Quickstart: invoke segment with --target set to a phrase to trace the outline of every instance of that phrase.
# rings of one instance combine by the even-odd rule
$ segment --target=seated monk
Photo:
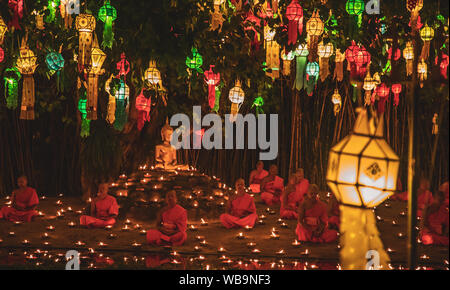
[[[397,186],[395,194],[390,198],[391,200],[404,201],[408,201],[408,191],[403,191],[402,183],[400,178],[398,178],[397,181]]]
[[[110,225],[114,225],[119,211],[119,207],[115,198],[108,194],[109,188],[109,183],[101,183],[98,188],[97,198],[96,196],[91,202],[90,209],[90,215],[82,215],[80,218],[80,225],[85,226],[89,228],[103,228]]]
[[[11,197],[11,206],[5,206],[1,208],[0,213],[0,219],[4,218],[6,220],[13,221],[32,222],[33,217],[37,215],[36,206],[40,203],[36,191],[32,188],[27,186],[27,177],[22,176],[18,178],[18,189],[14,190]]]
[[[277,176],[278,172],[278,167],[275,165],[271,165],[268,176],[264,178],[261,184],[261,198],[264,203],[270,206],[276,203],[280,203],[280,197],[283,191],[284,181],[281,177]]]
[[[422,221],[422,229],[420,233],[420,237],[424,245],[442,245],[449,246],[449,213],[448,204],[445,204],[445,193],[441,191],[438,191],[435,196],[433,203],[431,205],[427,206],[424,212],[424,217]]]
[[[329,227],[333,229],[339,230],[340,224],[340,212],[339,203],[337,200],[336,196],[332,193],[330,197],[330,198],[327,209]]]
[[[184,208],[177,204],[177,200],[176,191],[172,190],[166,194],[165,199],[167,206],[161,209],[157,216],[156,225],[156,229],[151,229],[147,231],[147,243],[154,245],[163,245],[180,246],[187,240],[187,212]]]
[[[299,202],[300,204],[303,200],[304,195],[306,194],[309,186],[309,180],[305,178],[304,177],[304,170],[301,168],[297,170],[296,175],[296,191],[299,197]]]
[[[429,205],[433,202],[433,196],[431,192],[429,191],[430,185],[430,183],[428,179],[423,177],[420,181],[420,185],[417,192],[417,215],[418,217],[422,217],[423,210]]]
[[[281,201],[280,214],[280,218],[287,219],[298,219],[297,207],[300,202],[299,194],[296,190],[296,183],[297,179],[295,174],[291,174],[288,181],[288,185],[285,188],[282,194]]]
[[[448,207],[449,203],[449,182],[447,182],[449,181],[445,182],[439,187],[439,191],[442,191],[444,194],[444,202]]]
[[[171,145],[171,141],[173,133],[173,129],[167,122],[161,130],[161,136],[164,144],[157,145],[155,149],[155,153],[156,167],[157,168],[168,170],[187,170],[189,166],[185,165],[178,165],[177,162],[176,148]]]
[[[299,206],[298,213],[298,224],[296,229],[296,233],[298,237],[298,241],[321,243],[326,243],[335,241],[338,236],[338,232],[335,230],[328,229],[328,218],[326,205],[318,199],[319,188],[316,184],[311,184],[305,197],[303,203]]]
[[[219,217],[223,225],[228,229],[236,227],[247,227],[245,226],[253,227],[258,217],[256,213],[256,208],[253,197],[245,192],[245,181],[242,179],[238,179],[235,184],[236,194],[231,197],[227,203],[226,212]]]
[[[269,175],[268,171],[264,170],[264,164],[262,161],[258,161],[256,165],[256,169],[252,171],[251,171],[249,179],[250,190],[251,189],[253,193],[259,193],[261,192],[261,188],[260,186],[263,179]]]

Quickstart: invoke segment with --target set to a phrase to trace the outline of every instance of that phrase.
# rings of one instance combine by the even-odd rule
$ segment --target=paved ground
[[[125,224],[124,220],[119,221],[112,230],[98,229],[86,229],[78,227],[79,219],[79,211],[87,205],[77,199],[60,197],[43,199],[38,209],[46,214],[29,224],[15,225],[0,219],[0,247],[6,255],[5,249],[22,247],[24,239],[30,242],[24,247],[43,248],[47,247],[64,249],[81,248],[91,248],[102,251],[101,242],[108,245],[102,249],[108,253],[132,251],[136,253],[167,252],[167,249],[146,245],[142,229],[148,229],[153,226],[153,222],[132,219],[128,226],[132,229],[128,231],[121,231]],[[279,209],[274,207],[276,213],[272,215],[266,212],[267,207],[257,201],[258,214],[267,216],[264,225],[257,225],[251,230],[227,230],[222,226],[217,218],[204,216],[209,225],[203,227],[200,220],[194,219],[203,217],[198,212],[189,212],[189,223],[197,227],[196,231],[188,230],[188,239],[183,246],[172,249],[187,256],[210,256],[217,260],[219,254],[224,254],[234,260],[255,258],[264,259],[273,259],[317,261],[329,262],[337,266],[339,255],[338,243],[326,244],[302,244],[296,247],[292,245],[295,239],[295,232],[296,221],[285,221],[287,227],[282,227],[278,219]],[[382,204],[376,211],[377,216],[381,217],[377,225],[382,237],[385,247],[393,250],[390,254],[392,262],[396,267],[405,265],[406,257],[406,239],[397,237],[399,233],[406,234],[406,228],[407,218],[399,213],[406,212],[406,203],[388,201],[389,208]],[[433,268],[448,268],[448,247],[426,246],[419,245],[420,262]],[[256,248],[260,250],[260,254],[252,254],[251,249],[246,245],[250,242],[256,243]],[[279,231],[280,239],[276,240],[269,238],[273,227]],[[64,218],[56,218],[57,210],[65,209]],[[202,246],[196,237],[203,236],[208,246]],[[245,235],[245,239],[239,241],[236,237],[240,231]],[[226,252],[222,253],[217,252],[220,247],[226,248]],[[79,240],[85,244],[80,247],[75,245]],[[143,244],[141,247],[132,247],[133,243]],[[43,239],[44,232],[49,235],[50,239]],[[68,227],[69,222],[76,223],[75,227]],[[53,231],[46,228],[50,226],[55,227]],[[110,234],[116,235],[114,239],[109,238]],[[394,219],[398,225],[391,225]],[[136,224],[141,225],[140,229],[136,229]],[[14,232],[15,236],[10,236],[10,232]],[[46,240],[50,245],[43,245]],[[73,211],[68,211],[69,206]],[[199,252],[195,249],[197,245]]]

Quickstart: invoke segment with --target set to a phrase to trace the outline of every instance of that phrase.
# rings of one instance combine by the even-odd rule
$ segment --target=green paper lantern
[[[21,78],[21,75],[17,68],[13,67],[15,68],[10,68],[5,70],[4,76],[5,86],[5,95],[7,108],[13,110],[17,108],[18,104],[18,89],[19,83],[18,83]]]
[[[203,63],[203,59],[202,57],[195,47],[193,47],[191,51],[192,53],[192,58],[188,56],[186,59],[186,64],[188,68],[197,70],[199,73],[203,73],[201,67]]]
[[[103,40],[102,45],[103,49],[105,47],[112,48],[112,46],[114,38],[114,34],[112,30],[112,25],[114,20],[116,20],[117,16],[117,12],[115,8],[111,5],[109,0],[105,0],[104,4],[100,9],[98,14],[98,18],[104,23]]]
[[[317,62],[309,62],[306,67],[306,71],[309,76],[317,77],[319,74],[320,68]]]
[[[47,9],[49,10],[49,14],[46,16],[45,21],[48,23],[54,22],[54,21],[56,17],[56,10],[59,9],[60,4],[60,0],[48,0],[48,2]]]
[[[61,70],[64,66],[65,62],[63,56],[59,53],[55,52],[51,52],[46,55],[46,59],[45,59],[47,66],[48,67],[50,71],[55,71],[57,72]]]
[[[85,138],[89,136],[90,132],[90,120],[88,120],[86,119],[87,115],[87,99],[80,99],[78,103],[78,110],[80,111],[82,119],[81,129],[80,136],[83,138]]]
[[[348,14],[353,15],[361,15],[364,11],[364,5],[365,5],[363,0],[348,0],[346,3],[346,10]]]
[[[255,107],[256,112],[257,116],[259,114],[264,114],[264,112],[262,108],[264,104],[264,99],[260,96],[259,96],[255,98],[253,102],[252,108]]]

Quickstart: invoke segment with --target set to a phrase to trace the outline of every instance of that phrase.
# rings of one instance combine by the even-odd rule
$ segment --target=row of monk
[[[261,163],[258,163],[258,167],[251,175],[251,188],[256,191],[258,183],[261,190],[261,199],[268,204],[281,203],[280,212],[280,217],[286,219],[298,219],[296,234],[299,241],[317,242],[319,243],[335,241],[338,237],[339,221],[339,206],[336,198],[332,196],[328,205],[318,199],[319,188],[305,179],[303,170],[299,170],[290,176],[288,185],[284,188],[284,182],[277,174],[277,167],[273,165],[265,176],[261,178]],[[187,237],[187,211],[177,203],[176,191],[169,191],[166,195],[166,205],[158,214],[155,228],[147,231],[147,243],[158,245],[180,245],[184,243]],[[448,183],[438,191],[430,204],[426,206],[421,235],[424,244],[441,244],[448,245]],[[243,227],[253,227],[258,217],[253,196],[246,192],[244,179],[238,179],[235,184],[235,192],[229,198],[225,213],[220,216],[220,220],[224,227],[228,228]],[[36,191],[27,185],[27,178],[23,176],[18,179],[18,189],[13,192],[10,206],[4,206],[0,211],[0,217],[12,221],[20,221],[29,222],[37,215],[36,208],[39,202]],[[108,194],[109,184],[105,183],[99,185],[98,195],[92,200],[90,208],[90,215],[81,215],[80,220],[80,225],[90,228],[99,228],[114,225],[119,211],[119,207],[114,197]]]

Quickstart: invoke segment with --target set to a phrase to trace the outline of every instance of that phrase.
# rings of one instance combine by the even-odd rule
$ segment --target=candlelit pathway
[[[41,249],[48,247],[56,249],[77,249],[88,254],[88,247],[111,256],[118,255],[131,257],[137,253],[146,257],[145,265],[159,265],[169,251],[175,251],[193,259],[203,258],[218,261],[220,256],[224,255],[230,259],[229,263],[256,258],[262,261],[273,261],[281,259],[295,263],[299,261],[309,261],[309,266],[328,261],[323,268],[336,268],[339,257],[338,243],[328,244],[306,244],[294,245],[296,221],[278,221],[279,208],[273,208],[276,214],[270,214],[265,206],[257,202],[258,214],[266,216],[263,224],[258,224],[252,230],[228,230],[222,227],[217,218],[202,218],[208,224],[203,226],[198,213],[195,209],[189,211],[189,223],[195,227],[194,232],[190,227],[185,245],[171,249],[163,249],[145,244],[145,230],[151,227],[154,223],[137,219],[121,220],[110,230],[100,229],[85,229],[78,226],[79,215],[86,204],[77,199],[60,197],[42,200],[39,208],[45,215],[28,224],[15,224],[0,220],[0,255],[0,267],[10,267],[16,265],[10,261],[11,255],[6,261],[2,256],[6,255],[5,249],[21,249],[31,247]],[[406,239],[398,236],[399,233],[406,234],[406,216],[400,214],[406,211],[406,203],[387,201],[388,208],[384,204],[377,210],[378,226],[386,249],[391,250],[390,255],[394,265],[404,265],[406,260]],[[448,267],[448,247],[419,246],[420,262],[424,265],[431,265],[435,268]],[[204,268],[204,262],[201,266],[194,263],[187,268]],[[273,230],[280,236],[276,239],[270,237]],[[246,239],[236,238],[240,232]],[[55,215],[58,211],[62,214],[59,218]],[[255,253],[253,249],[258,249],[260,253]],[[60,255],[65,251],[59,250]],[[155,256],[159,252],[162,256]],[[253,246],[248,245],[255,242]]]

